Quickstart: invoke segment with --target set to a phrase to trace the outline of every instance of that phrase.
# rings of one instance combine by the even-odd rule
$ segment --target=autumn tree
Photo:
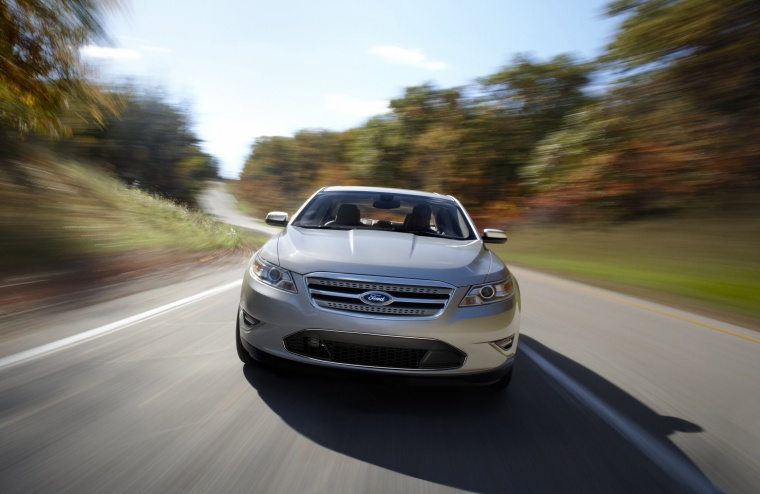
[[[688,147],[692,155],[691,166],[701,168],[712,180],[713,186],[721,188],[754,187],[760,184],[760,46],[760,4],[755,0],[739,0],[728,2],[700,0],[619,0],[609,4],[608,15],[623,17],[622,27],[603,58],[606,63],[628,77],[623,82],[637,102],[658,101],[671,107],[671,118],[663,120],[651,128],[649,134],[663,141]],[[680,133],[680,137],[673,138],[673,127]]]
[[[79,56],[79,48],[87,42],[106,39],[103,19],[105,14],[119,6],[120,0],[0,0],[0,125],[4,128],[7,140],[9,131],[18,133],[39,132],[58,135],[69,130],[60,122],[59,114],[72,97],[77,97],[90,117],[101,120],[107,113],[116,111],[117,107],[110,95],[101,91],[87,80],[87,70]]]
[[[484,174],[489,179],[483,181],[481,191],[486,191],[493,197],[500,195],[515,196],[524,195],[527,190],[520,178],[520,172],[530,161],[536,145],[546,136],[560,129],[565,116],[577,111],[589,102],[590,98],[586,93],[593,67],[589,64],[579,62],[567,55],[558,56],[546,62],[540,62],[524,55],[517,55],[512,63],[493,74],[479,79],[477,90],[478,95],[468,120],[468,148],[471,160],[479,157]]]
[[[265,209],[290,209],[300,203],[320,185],[334,185],[330,183],[320,184],[319,180],[323,177],[338,177],[342,175],[344,148],[345,144],[339,133],[322,130],[301,130],[292,137],[271,136],[256,138],[241,174],[242,187],[246,195],[256,204]]]
[[[463,129],[464,110],[460,88],[439,89],[429,83],[423,85],[407,88],[403,97],[392,100],[390,104],[393,114],[399,123],[402,139],[398,140],[403,155],[400,161],[400,178],[404,187],[415,189],[424,189],[434,191],[449,191],[449,179],[458,173],[458,151]]]

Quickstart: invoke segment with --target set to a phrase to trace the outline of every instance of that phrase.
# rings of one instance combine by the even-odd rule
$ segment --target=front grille
[[[368,367],[395,369],[448,369],[460,367],[464,363],[465,354],[450,345],[437,340],[403,338],[317,330],[305,330],[289,336],[284,339],[286,349],[295,354],[323,361]]]
[[[339,275],[320,274],[306,277],[309,295],[315,306],[321,309],[350,313],[390,317],[433,317],[439,315],[446,307],[454,290],[451,286],[442,283],[427,281],[409,281],[405,280],[401,283],[389,282],[372,277],[361,278],[355,277],[349,278]],[[362,295],[370,292],[381,292],[388,295],[393,300],[385,305],[371,304],[362,299]]]

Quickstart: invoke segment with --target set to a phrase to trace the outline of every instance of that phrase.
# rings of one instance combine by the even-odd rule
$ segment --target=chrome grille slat
[[[312,296],[317,295],[330,296],[337,297],[354,298],[358,300],[359,294],[348,294],[340,292],[336,292],[323,290],[318,290],[310,289],[310,293]]]
[[[454,288],[439,282],[433,282],[422,280],[406,280],[402,283],[385,281],[392,279],[374,280],[369,277],[349,277],[324,273],[306,276],[309,296],[313,304],[319,309],[377,317],[434,317],[441,314],[448,304]],[[365,302],[360,296],[369,291],[385,292],[393,297],[393,302],[386,305],[373,305]]]
[[[338,287],[351,288],[366,291],[374,290],[385,291],[407,292],[414,293],[423,293],[449,295],[452,290],[450,288],[412,285],[403,285],[376,283],[370,283],[354,282],[346,280],[332,280],[324,278],[315,278],[309,277],[308,280],[309,285]]]
[[[330,309],[340,310],[352,312],[360,312],[380,314],[398,315],[431,316],[436,314],[441,310],[437,309],[409,309],[385,307],[372,306],[364,304],[354,304],[318,301],[317,301],[318,306]]]

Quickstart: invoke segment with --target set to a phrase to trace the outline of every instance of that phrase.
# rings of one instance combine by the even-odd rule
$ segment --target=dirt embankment
[[[33,269],[18,270],[0,275],[0,319],[31,311],[56,307],[63,308],[75,307],[117,298],[160,286],[175,283],[200,276],[211,271],[239,267],[242,273],[245,263],[253,252],[246,249],[191,253],[159,250],[131,252],[90,257],[47,266],[38,266]]]

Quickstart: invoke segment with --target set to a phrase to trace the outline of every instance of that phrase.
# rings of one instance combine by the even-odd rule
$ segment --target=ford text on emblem
[[[381,306],[388,305],[394,301],[393,297],[389,294],[384,292],[376,291],[370,291],[362,294],[359,297],[362,301],[370,305]]]

